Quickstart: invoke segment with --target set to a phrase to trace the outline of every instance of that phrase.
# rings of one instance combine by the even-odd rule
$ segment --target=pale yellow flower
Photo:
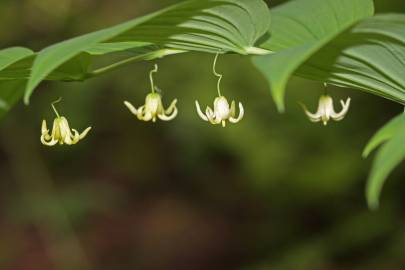
[[[203,120],[215,125],[220,124],[224,127],[226,126],[226,122],[228,121],[232,123],[237,123],[243,119],[244,113],[244,109],[241,103],[239,101],[239,114],[236,118],[236,108],[235,101],[232,101],[231,105],[229,105],[228,100],[223,96],[218,96],[214,101],[214,110],[207,106],[205,114],[202,111],[198,102],[198,101],[195,102],[198,114]]]
[[[140,120],[145,121],[149,121],[156,122],[157,118],[164,121],[169,121],[174,119],[178,115],[178,110],[176,106],[177,102],[177,99],[173,100],[169,107],[166,109],[164,108],[161,95],[156,92],[156,88],[154,85],[152,74],[158,71],[158,67],[159,66],[155,65],[155,69],[150,72],[151,92],[147,95],[145,100],[145,104],[137,109],[128,101],[124,101],[125,106]]]
[[[345,103],[342,99],[341,101],[342,109],[341,111],[337,113],[334,108],[333,101],[333,99],[328,95],[322,95],[319,100],[319,102],[318,109],[316,113],[312,113],[308,111],[305,105],[302,105],[305,112],[310,121],[314,122],[318,122],[322,121],[322,123],[326,126],[330,119],[337,121],[343,120],[349,110],[351,100],[352,99],[348,98]]]
[[[178,112],[176,105],[177,101],[176,98],[166,110],[164,107],[161,99],[161,95],[157,93],[151,93],[146,96],[145,104],[137,109],[128,101],[123,101],[126,106],[139,120],[156,122],[157,118],[164,121],[168,121],[172,120],[177,116]]]
[[[73,129],[71,130],[69,126],[68,122],[66,118],[62,116],[60,116],[55,107],[54,104],[61,100],[55,101],[57,102],[52,103],[52,107],[57,117],[54,120],[51,134],[47,126],[46,120],[42,120],[41,136],[40,140],[43,145],[49,146],[53,146],[59,143],[61,145],[65,144],[68,145],[72,145],[76,144],[81,140],[88,134],[92,127],[89,127],[80,134],[77,130]]]

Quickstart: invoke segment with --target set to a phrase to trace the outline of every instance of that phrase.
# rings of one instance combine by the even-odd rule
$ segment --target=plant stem
[[[223,75],[218,73],[217,74],[216,67],[217,62],[219,55],[219,53],[217,53],[214,60],[213,67],[213,71],[214,75],[218,77],[217,87],[218,95],[222,97],[220,87],[221,81],[223,77]]]
[[[166,56],[176,54],[184,53],[187,52],[183,50],[167,49],[162,49],[153,52],[135,56],[118,62],[102,68],[97,69],[87,74],[87,77],[93,77],[112,71],[117,69],[123,66],[133,62],[145,60],[151,60],[156,58],[160,58]]]
[[[153,77],[153,73],[157,73],[158,71],[158,66],[156,63],[154,66],[154,69],[150,71],[149,76],[151,85],[151,89],[152,93],[155,93],[155,87]]]
[[[51,105],[58,119],[59,117],[60,119],[60,116],[56,108],[55,109],[55,104],[56,104],[62,101],[62,97],[59,98],[59,99],[51,103]]]

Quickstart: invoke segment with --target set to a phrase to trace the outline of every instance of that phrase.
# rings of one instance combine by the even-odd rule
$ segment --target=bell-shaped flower
[[[305,105],[302,105],[305,112],[310,121],[314,122],[318,122],[322,121],[322,123],[326,126],[330,119],[337,121],[343,120],[346,115],[348,112],[350,105],[351,100],[352,99],[348,98],[345,103],[342,99],[341,101],[342,109],[341,111],[337,113],[334,108],[333,101],[333,99],[328,95],[322,95],[319,100],[319,102],[318,109],[316,113],[312,113],[308,111]]]
[[[178,115],[178,110],[176,106],[177,102],[177,99],[173,100],[169,107],[166,109],[164,108],[161,95],[155,90],[160,90],[154,85],[153,74],[154,73],[158,72],[158,67],[155,63],[154,69],[150,71],[149,75],[151,87],[151,92],[147,95],[145,100],[145,104],[137,109],[128,101],[124,101],[125,106],[129,109],[131,113],[135,115],[139,120],[156,122],[157,118],[164,121],[169,121],[174,119]]]
[[[161,95],[158,93],[151,93],[146,96],[145,104],[137,109],[128,101],[124,101],[125,106],[140,120],[145,121],[149,121],[156,122],[157,118],[164,121],[168,121],[172,120],[177,116],[178,112],[176,105],[177,99],[173,100],[170,106],[166,110],[164,107],[162,101]]]
[[[61,145],[72,145],[77,144],[80,140],[84,139],[91,129],[90,126],[81,133],[80,133],[75,129],[70,129],[67,119],[64,117],[59,115],[57,111],[54,106],[55,102],[52,105],[57,117],[54,120],[53,124],[52,131],[49,130],[47,126],[46,120],[42,120],[41,136],[40,140],[43,145],[49,146],[53,146],[59,143]]]
[[[224,127],[226,126],[226,122],[228,121],[232,123],[237,123],[243,119],[244,113],[244,109],[241,103],[239,101],[239,114],[236,118],[236,104],[234,100],[229,106],[228,100],[223,96],[218,96],[214,101],[214,111],[208,105],[204,114],[202,111],[198,102],[198,101],[195,102],[198,114],[203,120],[215,125],[220,124]]]

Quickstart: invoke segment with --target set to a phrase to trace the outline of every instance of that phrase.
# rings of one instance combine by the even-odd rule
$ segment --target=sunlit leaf
[[[53,45],[39,52],[34,61],[25,94],[25,102],[28,103],[30,97],[36,86],[56,69],[71,59],[86,51],[95,54],[99,54],[104,50],[109,51],[111,47],[121,50],[124,43],[132,42],[149,43],[173,49],[191,51],[220,52],[233,52],[241,54],[248,54],[258,39],[266,33],[269,27],[270,15],[268,8],[262,0],[193,0],[178,4],[146,16],[132,20],[122,24],[78,37]],[[112,43],[120,43],[115,45]]]

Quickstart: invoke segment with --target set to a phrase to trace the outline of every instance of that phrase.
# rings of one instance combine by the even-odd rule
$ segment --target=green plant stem
[[[97,69],[87,74],[87,77],[92,78],[90,77],[95,77],[103,74],[120,68],[121,67],[134,62],[145,60],[150,60],[158,58],[161,58],[165,56],[183,53],[187,52],[183,50],[167,49],[162,49],[157,51],[140,55],[135,56],[118,62],[102,68]]]
[[[158,72],[158,66],[156,63],[154,66],[154,69],[150,71],[149,76],[151,85],[151,89],[152,93],[155,93],[155,86],[153,78],[153,74]]]
[[[59,117],[60,119],[60,116],[55,106],[55,104],[56,104],[62,101],[62,100],[61,96],[59,99],[51,103],[51,105],[58,119]]]
[[[216,66],[219,55],[219,53],[217,53],[214,60],[213,67],[213,71],[214,75],[218,77],[217,87],[218,95],[221,96],[222,96],[221,93],[220,86],[223,76],[223,75],[218,73],[216,70]]]

